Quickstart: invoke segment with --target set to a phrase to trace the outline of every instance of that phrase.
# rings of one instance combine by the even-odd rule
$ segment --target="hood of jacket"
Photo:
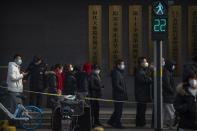
[[[9,61],[8,66],[14,66],[19,67],[19,65],[18,65],[14,62],[10,62]]]
[[[83,66],[83,71],[84,71],[88,74],[90,74],[92,70],[91,67],[91,65],[89,63],[85,62]]]
[[[185,85],[182,83],[178,85],[176,89],[178,91],[176,92],[183,96],[186,96],[191,95],[191,94],[188,89],[190,87],[186,85]]]
[[[168,59],[166,59],[165,61],[165,65],[164,69],[165,67],[168,71],[172,72],[173,71],[172,68],[174,64],[175,66],[175,62]]]

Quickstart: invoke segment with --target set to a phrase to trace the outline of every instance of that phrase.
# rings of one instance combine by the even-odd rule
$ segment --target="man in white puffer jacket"
[[[22,84],[23,75],[24,74],[20,73],[20,66],[15,62],[9,62],[8,69],[8,74],[7,78],[8,86],[8,91],[22,93],[23,91],[23,82]]]
[[[13,62],[9,62],[8,69],[7,79],[8,87],[8,95],[9,93],[8,100],[9,98],[7,105],[8,103],[7,107],[10,112],[13,113],[15,112],[16,106],[18,104],[22,104],[22,101],[21,96],[23,92],[23,77],[29,73],[20,73],[20,66],[22,63],[21,57],[20,55],[16,55],[14,56],[14,60]]]

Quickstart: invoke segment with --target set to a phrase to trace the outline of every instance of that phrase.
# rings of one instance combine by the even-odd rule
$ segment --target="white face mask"
[[[73,67],[71,67],[71,71],[73,71]]]
[[[163,62],[162,64],[163,68],[165,66],[165,62]]]
[[[145,67],[148,67],[149,65],[149,63],[147,61],[145,64]]]
[[[190,86],[193,87],[197,87],[197,80],[193,79],[189,81]]]
[[[59,74],[60,74],[64,71],[61,70],[59,70]]]
[[[98,75],[100,72],[100,70],[95,70],[95,73]]]
[[[125,65],[121,65],[120,68],[120,70],[124,70],[125,69]]]
[[[175,70],[175,65],[173,65],[172,68],[172,70]]]

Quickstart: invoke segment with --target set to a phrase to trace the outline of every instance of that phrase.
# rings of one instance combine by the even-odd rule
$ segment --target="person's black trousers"
[[[115,102],[114,105],[114,111],[109,121],[112,123],[119,125],[121,124],[121,120],[123,109],[123,103],[121,102]]]
[[[99,112],[100,108],[99,105],[99,101],[91,101],[91,112],[92,120],[92,124],[95,125],[100,124],[99,119]]]
[[[41,107],[42,103],[42,98],[41,94],[30,94],[30,105],[34,106]]]
[[[146,125],[145,115],[147,104],[146,103],[142,103],[138,102],[137,105],[136,120],[136,127],[142,127]]]

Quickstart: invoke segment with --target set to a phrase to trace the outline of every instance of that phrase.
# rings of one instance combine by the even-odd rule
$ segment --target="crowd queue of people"
[[[23,83],[29,83],[29,87],[31,91],[55,93],[62,95],[82,95],[94,98],[101,98],[104,87],[101,76],[101,67],[98,65],[91,65],[85,62],[82,68],[79,66],[74,66],[71,64],[56,64],[49,70],[41,57],[35,56],[27,68],[26,71],[21,73],[20,66],[22,63],[22,59],[20,55],[14,55],[13,62],[9,62],[8,71],[8,90],[11,97],[10,104],[10,110],[13,114],[17,103],[22,103],[21,97],[15,97],[23,93]],[[196,101],[197,93],[197,57],[195,57],[192,63],[184,66],[183,75],[183,81],[176,88],[174,80],[173,73],[176,63],[168,59],[162,59],[163,73],[162,81],[163,91],[163,119],[165,127],[172,128],[178,121],[178,131],[184,131],[197,130],[197,105]],[[140,57],[138,60],[138,64],[135,70],[135,99],[137,104],[136,115],[136,127],[144,127],[146,124],[145,115],[147,103],[153,102],[154,93],[153,86],[154,66],[148,62],[146,57]],[[114,100],[121,101],[128,100],[127,92],[127,88],[125,80],[124,72],[126,64],[125,64],[124,60],[117,60],[111,73],[112,85],[112,95]],[[123,110],[123,102],[114,102],[114,111],[107,123],[115,128],[123,128],[121,122],[121,118]],[[93,126],[102,126],[99,120],[99,101],[90,101]],[[30,94],[30,104],[32,105],[41,106],[42,95],[38,94]],[[57,101],[57,97],[49,96],[47,105],[52,108]],[[154,127],[154,122],[151,123]]]

